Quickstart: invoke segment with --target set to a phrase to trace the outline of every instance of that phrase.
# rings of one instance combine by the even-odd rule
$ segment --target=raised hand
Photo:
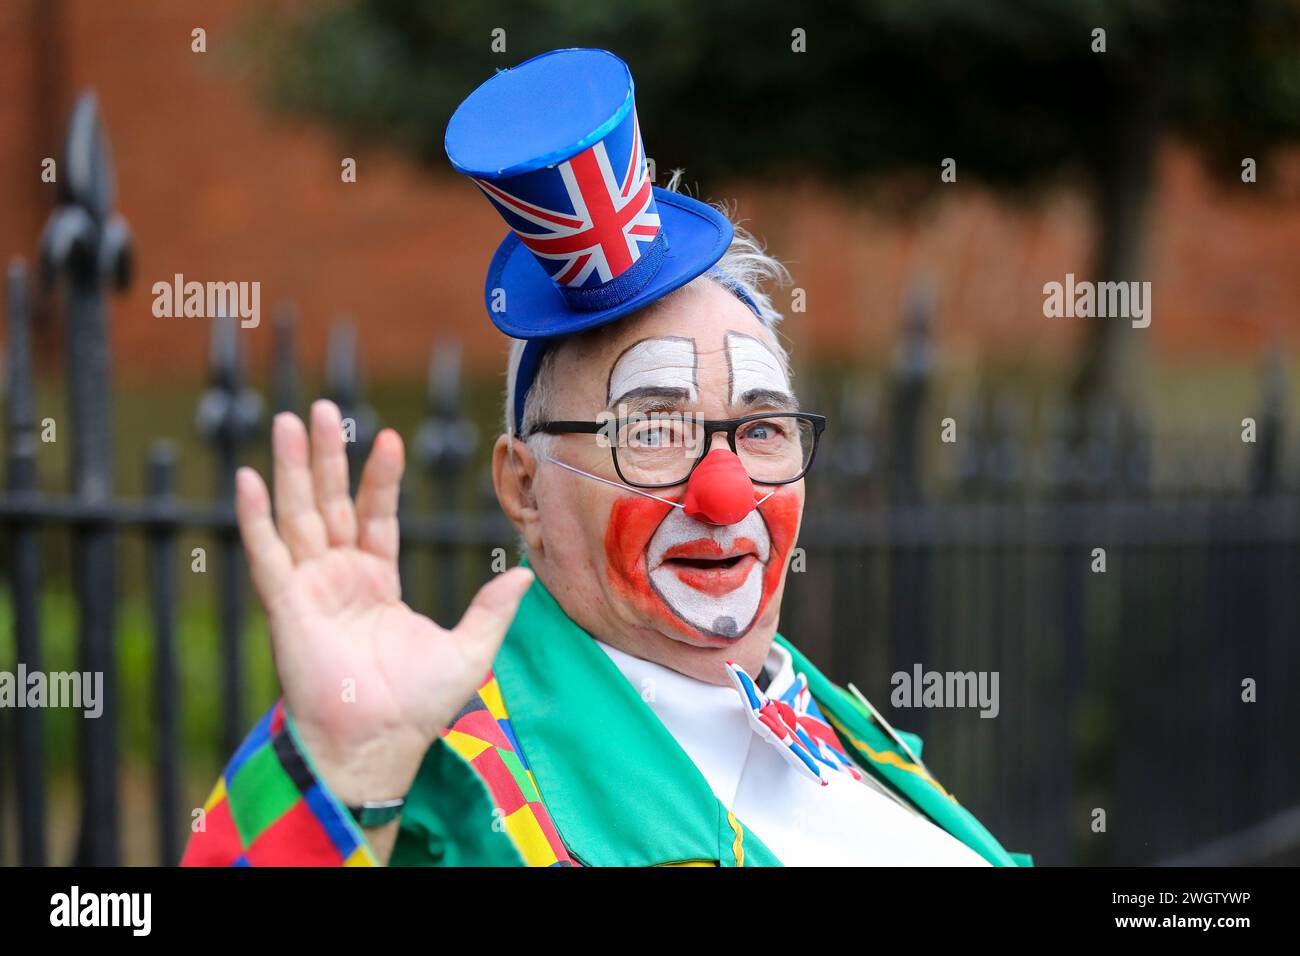
[[[380,432],[364,469],[355,505],[350,494],[340,412],[332,402],[318,401],[311,408],[311,441],[302,422],[291,413],[278,414],[273,425],[275,515],[264,482],[252,468],[241,468],[236,479],[236,511],[255,587],[267,613],[275,663],[288,708],[324,781],[336,795],[348,803],[404,797],[428,747],[486,676],[532,575],[527,569],[515,568],[483,586],[455,629],[447,630],[402,603],[397,563],[399,536],[397,509],[404,454],[401,438],[389,428]]]

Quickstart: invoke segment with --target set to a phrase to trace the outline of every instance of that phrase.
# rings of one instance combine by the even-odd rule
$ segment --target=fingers
[[[281,413],[274,418],[272,429],[274,472],[273,476],[276,522],[280,536],[296,563],[321,555],[327,548],[327,536],[324,523],[317,509],[311,475],[307,434],[303,423],[293,413]]]
[[[254,584],[265,605],[271,603],[292,574],[293,562],[289,552],[277,533],[272,519],[270,498],[265,484],[257,472],[244,466],[236,472],[235,502],[237,519]]]
[[[316,503],[325,527],[328,541],[331,546],[350,546],[356,544],[357,520],[350,492],[341,414],[334,402],[319,400],[313,403],[311,410],[311,445],[312,477]]]
[[[483,586],[478,592],[453,632],[454,636],[468,645],[467,649],[484,656],[489,663],[496,654],[513,619],[521,599],[532,583],[534,575],[528,568],[516,567],[498,576]]]
[[[397,516],[400,492],[400,483],[404,468],[404,448],[400,436],[391,429],[383,429],[376,438],[371,454],[364,468],[357,495],[356,514],[359,547],[381,558],[397,561],[399,547],[399,524]]]

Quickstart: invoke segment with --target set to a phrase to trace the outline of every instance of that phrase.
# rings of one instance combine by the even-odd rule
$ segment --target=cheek
[[[765,570],[762,602],[759,609],[760,615],[778,587],[785,569],[787,558],[797,538],[802,510],[802,500],[800,495],[792,490],[776,493],[757,508],[764,520],[771,538],[771,554]]]
[[[612,585],[627,597],[647,599],[652,597],[645,561],[645,551],[654,533],[672,506],[647,498],[636,496],[619,498],[612,506],[605,537],[605,546],[608,563],[608,576]]]
[[[694,636],[698,633],[673,613],[651,587],[645,557],[650,540],[671,509],[670,505],[639,496],[619,498],[611,508],[605,543],[608,564],[607,577],[612,587],[626,600],[643,613],[685,635]]]

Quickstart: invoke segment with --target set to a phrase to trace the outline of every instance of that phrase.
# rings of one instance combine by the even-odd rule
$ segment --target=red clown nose
[[[729,525],[737,523],[755,509],[756,505],[752,482],[739,458],[729,449],[717,448],[708,453],[691,475],[682,507],[686,515],[714,525]]]

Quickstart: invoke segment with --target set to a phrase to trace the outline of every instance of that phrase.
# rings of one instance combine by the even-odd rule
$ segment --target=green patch
[[[522,793],[525,802],[540,802],[540,796],[530,777],[519,758],[514,752],[498,748],[497,751]]]
[[[231,815],[246,846],[295,805],[301,796],[298,789],[281,764],[270,744],[261,747],[243,763],[233,779],[227,782]]]

